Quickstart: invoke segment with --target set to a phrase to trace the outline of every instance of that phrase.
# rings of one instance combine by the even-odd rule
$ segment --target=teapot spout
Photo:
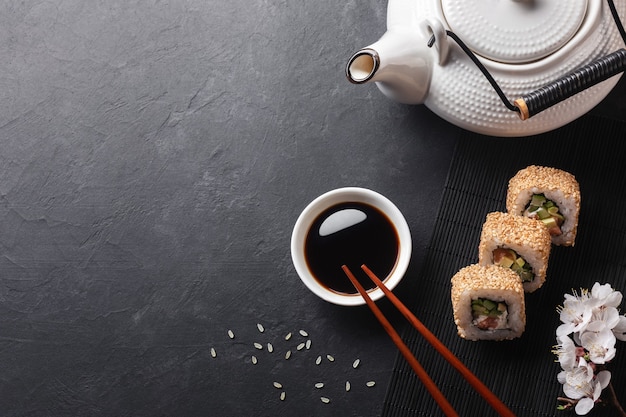
[[[432,35],[440,35],[444,28],[437,22],[423,22],[419,30],[407,30],[400,28],[389,29],[377,42],[354,53],[348,61],[345,70],[346,76],[351,83],[360,84],[375,82],[380,90],[386,95],[397,101],[408,104],[422,104],[427,98],[435,62],[442,64],[447,54],[447,45],[443,43],[446,36],[436,36],[437,42],[432,49],[428,44],[428,38]]]
[[[366,83],[372,80],[374,76],[377,72],[380,66],[380,57],[377,51],[369,46],[356,52],[350,59],[346,67],[346,75],[349,81],[354,84],[359,84]]]

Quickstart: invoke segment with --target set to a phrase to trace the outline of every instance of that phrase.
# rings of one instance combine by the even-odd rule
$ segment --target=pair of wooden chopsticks
[[[490,405],[500,416],[515,417],[514,413],[457,358],[447,347],[414,316],[410,311],[384,284],[366,265],[360,266],[368,276],[384,293],[387,297],[413,326],[470,384]],[[407,361],[446,416],[458,416],[457,413],[409,349],[378,307],[370,297],[366,291],[346,265],[341,267],[351,281]]]

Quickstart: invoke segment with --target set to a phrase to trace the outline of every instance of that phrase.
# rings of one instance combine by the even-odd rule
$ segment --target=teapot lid
[[[533,62],[554,53],[568,43],[580,28],[588,12],[588,0],[440,0],[443,15],[448,25],[476,54],[494,61],[516,64]]]

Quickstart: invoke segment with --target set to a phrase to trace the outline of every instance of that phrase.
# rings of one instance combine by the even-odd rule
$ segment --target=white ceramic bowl
[[[305,240],[314,221],[327,209],[341,203],[351,202],[367,204],[376,208],[387,216],[396,230],[399,241],[399,252],[395,266],[384,282],[389,289],[393,289],[401,280],[406,272],[410,261],[412,249],[412,242],[409,227],[404,217],[400,211],[390,200],[378,193],[369,189],[354,187],[346,187],[330,191],[314,199],[302,212],[296,222],[293,231],[291,241],[291,250],[292,260],[297,273],[303,282],[314,294],[327,301],[335,304],[348,306],[361,305],[366,303],[360,294],[347,294],[334,291],[321,284],[313,275],[307,264],[305,257]],[[373,300],[377,300],[385,295],[378,287],[367,292]]]

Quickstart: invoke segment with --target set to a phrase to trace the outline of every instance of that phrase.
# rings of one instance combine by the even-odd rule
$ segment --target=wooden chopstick
[[[425,387],[443,411],[446,416],[453,417],[458,415],[452,406],[438,388],[434,382],[411,352],[379,308],[369,296],[366,291],[346,265],[343,265],[342,268],[344,272],[364,299],[381,324],[424,385]]]
[[[500,416],[515,416],[515,414],[480,380],[424,325],[411,312],[385,285],[366,265],[360,266],[368,276],[384,293],[387,297],[422,336],[449,362],[494,409]]]
[[[515,417],[515,414],[481,381],[431,332],[411,312],[383,283],[366,265],[360,266],[368,276],[384,293],[387,297],[413,326],[470,384],[489,404],[500,416]],[[382,313],[371,299],[367,293],[345,265],[341,267],[348,276],[368,305],[380,321],[381,317],[385,321],[391,326]],[[408,356],[400,349],[404,357]],[[408,355],[413,356],[409,350]],[[396,335],[398,334],[391,328]],[[404,343],[400,341],[405,348]],[[360,287],[363,291],[359,290]]]

